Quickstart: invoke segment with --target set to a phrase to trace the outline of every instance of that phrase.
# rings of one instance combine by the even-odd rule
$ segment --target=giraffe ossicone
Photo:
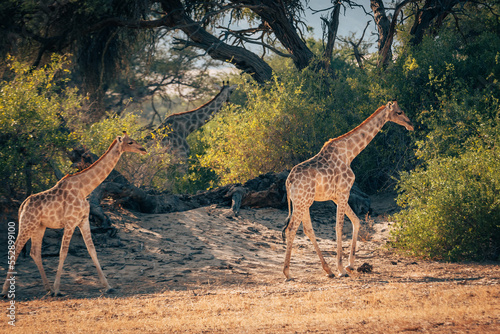
[[[373,114],[357,127],[344,135],[327,141],[317,155],[295,166],[291,171],[286,181],[286,187],[289,212],[282,235],[286,245],[286,251],[283,272],[287,280],[290,279],[289,269],[293,242],[298,228],[302,222],[304,231],[311,241],[320,260],[323,268],[329,277],[335,277],[325,260],[318,245],[312,226],[309,209],[314,201],[333,201],[337,204],[336,223],[337,265],[339,276],[345,276],[354,269],[354,265],[356,246],[360,224],[360,220],[348,204],[349,194],[355,179],[355,176],[350,166],[353,160],[369,143],[376,135],[387,121],[390,121],[403,126],[410,131],[414,129],[410,120],[399,107],[397,101],[391,101],[377,109]],[[349,258],[349,265],[343,269],[342,262],[342,233],[345,214],[353,224],[352,240]]]
[[[101,282],[107,292],[111,292],[112,288],[108,283],[97,258],[97,254],[92,239],[89,221],[89,213],[90,207],[87,198],[94,189],[102,183],[111,172],[124,152],[131,152],[138,153],[143,155],[147,153],[145,149],[124,132],[124,136],[118,136],[112,143],[108,149],[97,161],[87,168],[73,175],[66,175],[53,187],[43,192],[31,195],[20,205],[18,218],[19,222],[18,235],[15,242],[14,264],[27,240],[31,239],[31,250],[30,254],[39,269],[44,286],[47,290],[51,291],[43,266],[41,257],[42,241],[46,228],[64,229],[60,250],[58,267],[52,293],[60,296],[60,281],[71,238],[77,225],[80,230],[88,251],[97,270]],[[14,268],[9,268],[6,280],[2,290],[2,295],[6,296]]]

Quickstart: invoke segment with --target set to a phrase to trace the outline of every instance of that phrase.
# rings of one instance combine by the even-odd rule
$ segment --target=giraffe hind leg
[[[11,267],[10,264],[7,268],[7,277],[4,283],[1,294],[3,297],[7,297],[11,281],[14,276],[12,273],[15,272],[15,267],[18,258],[21,251],[24,247],[26,243],[31,237],[28,233],[23,233],[20,231],[18,235],[14,244],[14,254],[13,263]],[[9,251],[9,257],[11,254]]]
[[[327,276],[331,278],[335,276],[326,262],[323,256],[316,239],[311,220],[309,210],[307,210],[304,214],[303,220],[303,224],[304,232],[308,237],[312,243],[319,258],[321,262],[323,268],[327,274]]]
[[[58,267],[54,283],[54,287],[53,296],[63,296],[60,292],[60,281],[63,269],[63,267],[68,251],[70,242],[74,231],[74,227],[65,227],[64,232],[61,244]]]
[[[300,220],[297,219],[295,214],[293,214],[290,219],[283,232],[285,234],[286,242],[286,251],[283,272],[285,276],[287,281],[291,280],[289,272],[292,248],[294,239],[298,228],[300,224]]]

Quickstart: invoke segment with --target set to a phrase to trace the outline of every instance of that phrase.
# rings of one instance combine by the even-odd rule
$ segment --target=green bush
[[[398,186],[399,193],[398,202],[404,209],[393,217],[397,227],[393,232],[393,245],[403,252],[415,256],[452,261],[493,259],[500,260],[500,233],[499,186],[500,157],[498,149],[500,142],[500,94],[498,76],[500,72],[500,36],[498,32],[498,22],[487,13],[477,14],[471,11],[468,19],[461,22],[459,34],[451,21],[445,23],[439,33],[439,37],[429,36],[417,47],[410,47],[406,44],[388,77],[393,83],[395,91],[400,91],[405,104],[418,111],[416,119],[418,126],[415,132],[419,167],[412,171],[403,173]],[[489,20],[489,28],[485,30],[483,20]]]
[[[246,99],[240,105],[236,104],[229,105],[207,124],[200,139],[205,147],[204,154],[199,157],[202,166],[214,170],[222,184],[245,181],[267,172],[288,169],[318,153],[326,141],[350,131],[390,99],[384,90],[365,73],[339,61],[336,70],[336,77],[322,71],[308,69],[301,71],[281,65],[279,76],[265,86],[248,83],[241,84],[239,90],[244,92]],[[389,179],[390,172],[408,149],[408,145],[404,139],[408,136],[403,129],[398,129],[404,136],[387,136],[388,131],[379,135],[353,163],[358,182],[365,185],[372,182],[378,185],[380,181]]]
[[[74,172],[67,154],[72,148],[83,145],[93,153],[99,155],[103,154],[116,137],[126,131],[133,138],[143,143],[148,132],[141,129],[138,116],[128,113],[121,117],[114,114],[109,114],[99,121],[89,125],[82,122],[80,110],[83,99],[76,90],[67,86],[69,73],[67,60],[63,57],[53,57],[52,62],[42,68],[34,70],[27,65],[10,58],[8,60],[11,79],[0,84],[0,171],[0,195],[13,199],[17,198],[21,199],[30,194],[48,189],[57,182],[56,170],[64,174]],[[147,147],[149,154],[144,156],[133,154],[126,154],[120,159],[117,168],[127,179],[136,185],[159,190],[166,190],[172,188],[171,181],[175,175],[170,155],[164,153],[164,149],[155,143]]]
[[[500,169],[500,155],[498,150],[482,150],[470,151],[458,157],[441,158],[429,161],[426,168],[419,168],[410,173],[404,173],[398,186],[399,190],[398,204],[404,209],[394,216],[396,228],[393,232],[393,245],[406,253],[414,256],[452,261],[494,259],[499,261],[500,249]]]
[[[0,82],[0,172],[1,194],[10,198],[16,198],[19,193],[28,194],[46,189],[56,181],[54,170],[61,170],[66,173],[69,169],[69,164],[65,156],[66,149],[75,143],[75,138],[71,133],[70,128],[75,119],[82,100],[75,89],[68,88],[66,84],[69,71],[65,70],[68,64],[65,58],[53,56],[51,63],[39,69],[34,70],[27,65],[12,58],[7,58],[10,80]]]

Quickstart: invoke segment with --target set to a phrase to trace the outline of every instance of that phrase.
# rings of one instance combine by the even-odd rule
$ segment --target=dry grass
[[[483,286],[439,284],[412,285],[389,283],[384,285],[360,286],[355,288],[327,286],[317,287],[294,282],[273,287],[256,285],[236,288],[210,287],[202,290],[172,291],[151,295],[142,295],[120,298],[74,299],[47,299],[18,302],[16,328],[11,328],[4,320],[0,325],[0,330],[15,333],[58,333],[117,332],[121,333],[144,332],[158,333],[163,332],[226,332],[230,333],[253,332],[281,333],[296,332],[351,332],[388,333],[412,331],[443,332],[471,332],[492,333],[500,331],[500,285]]]
[[[71,243],[75,251],[67,257],[61,290],[68,295],[62,298],[44,297],[39,273],[33,261],[22,260],[16,283],[16,328],[7,324],[7,301],[0,300],[0,308],[4,310],[0,323],[0,333],[257,333],[405,333],[409,332],[454,333],[500,333],[500,266],[496,263],[447,263],[403,258],[383,248],[390,225],[388,221],[376,221],[367,217],[358,251],[357,267],[366,261],[374,270],[368,273],[358,273],[342,279],[326,279],[310,241],[302,234],[297,236],[292,257],[292,274],[297,280],[285,283],[281,272],[285,248],[281,242],[281,225],[288,212],[274,209],[242,210],[239,217],[227,218],[227,210],[214,207],[207,207],[180,213],[153,215],[124,214],[113,217],[121,241],[113,246],[111,239],[94,235],[101,243],[99,258],[111,285],[118,289],[114,295],[99,297],[100,283],[82,240],[74,237]],[[315,231],[328,262],[333,264],[335,257],[332,224],[318,223]],[[53,279],[58,263],[58,257],[44,257],[49,276]],[[52,249],[58,249],[59,236],[48,231],[47,242]],[[315,218],[328,222],[332,214],[316,212]],[[5,277],[6,260],[0,257],[0,277]],[[387,212],[384,207],[379,207],[379,212]],[[350,239],[343,244],[348,248]]]

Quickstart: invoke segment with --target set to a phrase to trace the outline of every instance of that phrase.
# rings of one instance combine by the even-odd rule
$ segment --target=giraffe
[[[167,148],[167,152],[175,155],[183,161],[187,160],[190,150],[186,139],[188,135],[198,129],[210,120],[220,110],[223,105],[229,101],[230,94],[236,89],[237,85],[230,85],[227,81],[223,86],[220,91],[213,99],[201,106],[195,109],[170,115],[162,123],[153,133],[158,134],[162,133],[164,136],[161,141],[162,145]]]
[[[291,171],[286,181],[286,185],[289,213],[282,233],[283,239],[286,243],[286,252],[283,272],[287,280],[290,280],[289,268],[293,241],[301,221],[305,233],[311,241],[324,269],[329,277],[335,277],[324,259],[316,240],[311,221],[309,209],[314,201],[324,201],[333,200],[337,206],[336,220],[337,266],[339,277],[347,276],[347,271],[351,274],[354,264],[356,245],[360,223],[359,219],[348,204],[349,196],[355,177],[350,165],[353,160],[372,140],[387,121],[391,121],[405,127],[410,131],[414,129],[410,120],[399,107],[397,101],[391,101],[377,109],[374,113],[358,126],[349,132],[337,138],[328,140],[317,155],[295,166]],[[345,213],[353,224],[353,232],[349,260],[349,264],[346,268],[342,268],[342,235]]]
[[[59,263],[54,283],[53,295],[60,296],[60,281],[71,238],[76,227],[79,227],[88,251],[98,272],[101,283],[106,288],[105,292],[113,292],[100,266],[92,239],[89,221],[89,213],[90,207],[87,198],[94,189],[103,182],[113,169],[124,152],[135,152],[144,155],[146,150],[124,132],[124,136],[118,136],[112,143],[104,154],[93,164],[87,168],[73,175],[66,175],[53,187],[48,190],[29,196],[21,205],[19,209],[19,230],[15,245],[14,263],[26,242],[31,239],[31,250],[30,254],[37,266],[41,275],[45,289],[51,291],[43,266],[41,254],[42,241],[46,228],[60,229],[64,228],[59,257]],[[6,280],[1,295],[6,295],[14,268],[9,267]]]

